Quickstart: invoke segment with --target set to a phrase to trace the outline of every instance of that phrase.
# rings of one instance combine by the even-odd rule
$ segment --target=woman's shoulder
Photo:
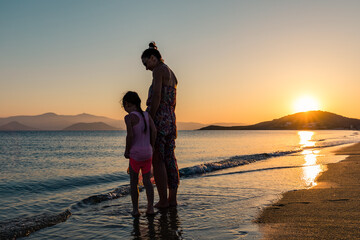
[[[171,70],[167,65],[163,63],[164,64],[159,65],[158,67],[154,68],[153,73],[154,77],[156,75],[170,75],[168,74],[172,71]]]
[[[173,88],[176,88],[176,86],[178,83],[178,81],[174,73],[166,64],[163,64],[157,68],[156,71],[154,69],[153,74],[153,80],[156,81],[161,81],[163,86],[169,86]]]

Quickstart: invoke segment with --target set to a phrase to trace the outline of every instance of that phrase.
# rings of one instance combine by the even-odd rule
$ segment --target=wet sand
[[[335,154],[342,155],[349,155],[346,159],[338,163],[328,164],[328,170],[322,173],[317,179],[318,185],[310,189],[293,191],[285,193],[279,201],[271,206],[264,209],[264,210],[256,221],[259,225],[264,239],[360,239],[360,143],[338,150]]]

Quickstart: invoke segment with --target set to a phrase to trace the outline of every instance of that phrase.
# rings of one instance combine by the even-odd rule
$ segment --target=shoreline
[[[263,234],[263,239],[355,239],[360,238],[360,142],[340,149],[335,152],[336,155],[348,155],[347,158],[337,163],[327,164],[327,171],[323,172],[316,180],[318,184],[312,188],[300,190],[290,191],[283,194],[280,200],[263,210],[255,221],[259,225],[260,230]]]

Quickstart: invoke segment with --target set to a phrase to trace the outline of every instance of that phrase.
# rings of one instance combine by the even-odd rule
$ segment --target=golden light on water
[[[294,111],[297,112],[303,112],[316,110],[320,110],[320,106],[317,100],[311,97],[307,96],[300,98],[294,103]]]
[[[315,180],[318,175],[323,171],[323,169],[322,165],[317,164],[317,159],[318,153],[321,151],[315,150],[305,150],[301,153],[304,155],[305,162],[303,165],[303,175],[302,177],[305,182],[307,186],[311,186],[312,187],[317,185],[316,181]]]
[[[314,132],[308,131],[299,131],[298,134],[300,138],[300,143],[301,147],[311,147],[315,146],[315,142],[311,140],[313,139],[312,138],[314,134]]]
[[[317,185],[317,184],[315,180],[318,175],[323,171],[323,166],[319,164],[317,164],[317,157],[320,151],[318,150],[306,149],[301,152],[304,157],[305,162],[303,165],[303,175],[302,177],[305,182],[307,186],[311,186],[312,187]],[[315,142],[311,140],[314,135],[314,132],[308,131],[299,131],[298,134],[300,138],[300,145],[303,147],[313,147],[315,146]]]

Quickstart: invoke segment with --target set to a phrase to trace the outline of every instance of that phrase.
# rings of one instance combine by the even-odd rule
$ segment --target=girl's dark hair
[[[164,62],[160,53],[157,49],[157,47],[154,41],[153,41],[149,43],[149,48],[144,51],[141,56],[141,58],[150,58],[152,55],[156,57],[159,61]]]
[[[136,106],[138,112],[140,112],[143,118],[144,122],[144,127],[145,125],[144,132],[146,132],[147,128],[147,126],[144,114],[141,108],[141,100],[137,93],[136,92],[129,91],[123,96],[122,103],[123,107],[125,102],[133,104]]]

